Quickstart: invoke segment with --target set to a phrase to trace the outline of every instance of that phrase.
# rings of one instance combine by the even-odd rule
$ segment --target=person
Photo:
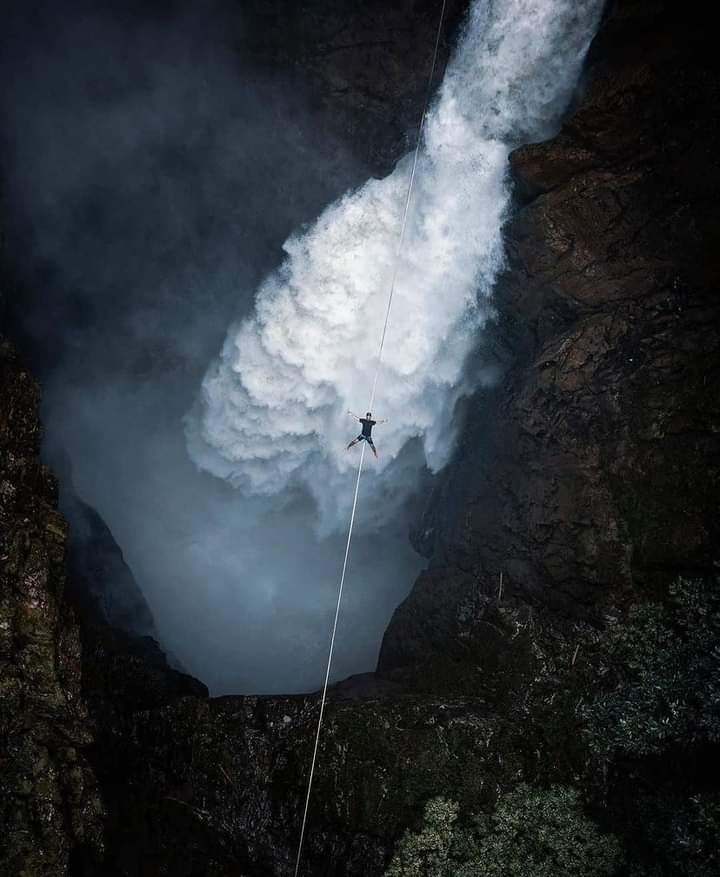
[[[347,451],[360,441],[366,441],[369,445],[376,459],[378,455],[372,438],[372,428],[376,425],[387,422],[387,420],[372,420],[372,412],[367,412],[364,418],[358,416],[349,410],[347,413],[356,418],[362,425],[362,433],[348,444]]]

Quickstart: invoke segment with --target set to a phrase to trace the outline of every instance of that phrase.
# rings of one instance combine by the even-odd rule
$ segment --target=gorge
[[[414,546],[428,563],[386,628],[376,671],[341,682],[332,690],[309,826],[305,864],[307,874],[567,874],[712,875],[719,866],[720,785],[715,767],[720,730],[717,495],[720,436],[718,304],[715,292],[718,217],[717,68],[707,21],[663,0],[615,0],[607,5],[559,134],[509,153],[512,195],[503,234],[506,258],[468,375],[494,367],[495,381],[479,382],[457,406],[458,437],[446,465],[424,476],[404,507]],[[161,653],[152,618],[108,530],[93,509],[69,495],[63,504],[71,526],[89,535],[68,545],[67,524],[57,510],[58,481],[40,458],[39,387],[27,366],[48,375],[23,316],[34,304],[7,243],[2,272],[1,467],[2,597],[0,601],[0,872],[11,874],[291,875],[317,704],[315,695],[215,696]],[[258,65],[302,68],[329,132],[363,143],[317,201],[331,201],[367,167],[384,179],[403,152],[423,94],[421,54],[434,25],[435,6],[421,2],[376,9],[372,16],[318,0],[299,19],[282,3],[247,4],[245,39]],[[377,73],[367,61],[368,46],[389,40],[400,69]],[[466,9],[450,3],[445,61]],[[71,491],[69,466],[59,455],[52,463],[63,491]],[[133,623],[124,622],[112,586],[129,598]],[[422,833],[429,826],[441,840],[429,849]],[[512,835],[514,818],[528,827],[524,835]],[[531,817],[543,814],[543,842]]]

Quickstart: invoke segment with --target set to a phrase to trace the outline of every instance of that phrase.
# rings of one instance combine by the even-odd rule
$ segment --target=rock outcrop
[[[634,644],[656,615],[607,644],[602,629],[610,613],[652,597],[662,606],[678,576],[714,587],[719,533],[714,509],[720,451],[718,306],[713,287],[717,272],[718,136],[714,110],[720,85],[706,23],[660,0],[615,0],[595,41],[583,90],[557,139],[518,150],[512,158],[519,202],[507,228],[509,268],[500,285],[495,336],[505,340],[501,355],[512,363],[500,384],[468,401],[458,454],[433,484],[414,538],[431,563],[393,619],[383,645],[378,675],[348,681],[331,692],[310,815],[304,874],[381,875],[400,836],[434,795],[452,796],[468,812],[491,811],[499,793],[520,783],[573,785],[596,809],[648,874],[707,874],[718,779],[705,767],[718,753],[710,731],[657,735],[664,743],[598,758],[585,705],[610,678],[621,692],[626,668],[610,659]],[[92,599],[68,606],[65,584],[66,526],[57,511],[55,480],[39,462],[38,389],[7,344],[1,348],[0,501],[3,547],[0,604],[0,857],[2,873],[96,875],[291,875],[318,704],[316,697],[208,697],[202,684],[171,668],[153,641],[111,627]],[[293,63],[307,64],[328,102],[348,100],[338,124],[351,126],[359,96],[370,90],[360,134],[387,120],[385,98],[360,77],[351,87],[339,79],[354,65],[319,58],[356,50],[359,67],[388,22],[368,36],[332,38],[334,16],[319,5],[316,46]],[[258,4],[258,34],[281,26]],[[671,656],[683,652],[669,633],[657,643]],[[674,843],[689,866],[652,846]],[[669,801],[648,811],[639,794]],[[405,96],[410,105],[421,89],[417,77]],[[429,21],[429,6],[417,4],[420,22]],[[398,71],[389,71],[388,82],[406,83]],[[703,631],[706,662],[715,660]]]
[[[608,605],[658,593],[678,574],[709,575],[719,558],[720,526],[714,511],[720,463],[720,311],[715,288],[718,271],[718,134],[714,107],[720,82],[714,54],[701,20],[668,3],[618,2],[613,5],[593,46],[582,97],[555,140],[518,149],[511,157],[519,204],[506,230],[509,267],[498,289],[498,324],[490,329],[511,339],[515,361],[500,386],[471,399],[457,456],[435,485],[435,498],[418,527],[418,544],[430,557],[430,566],[394,617],[384,639],[379,670],[425,687],[482,685],[482,671],[473,679],[452,669],[455,661],[483,666],[487,640],[485,617],[500,595],[511,604],[549,607],[568,617],[596,619]]]
[[[241,47],[258,64],[273,74],[294,75],[306,85],[322,123],[332,135],[340,135],[376,174],[389,173],[399,155],[414,145],[419,108],[424,102],[441,6],[427,0],[393,3],[376,0],[360,4],[320,0],[304,6],[290,3],[255,0],[248,4],[247,28]],[[434,84],[442,80],[442,72],[468,4],[466,0],[447,0]]]
[[[89,755],[94,739],[86,705],[81,696],[82,663],[79,628],[64,596],[66,574],[64,565],[67,524],[57,510],[57,486],[53,475],[39,461],[38,387],[7,341],[0,339],[0,631],[0,874],[64,874],[72,859],[88,848],[97,856],[102,852],[104,809]]]

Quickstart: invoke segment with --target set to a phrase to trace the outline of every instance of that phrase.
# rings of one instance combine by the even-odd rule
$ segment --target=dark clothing
[[[359,418],[362,425],[362,431],[361,436],[370,439],[373,426],[376,425],[377,421],[371,419],[363,418]]]
[[[370,417],[366,417],[364,418],[357,418],[362,425],[362,430],[361,434],[351,441],[347,447],[348,450],[360,442],[364,441],[368,443],[376,459],[378,455],[371,436],[373,426],[374,426],[378,423]]]

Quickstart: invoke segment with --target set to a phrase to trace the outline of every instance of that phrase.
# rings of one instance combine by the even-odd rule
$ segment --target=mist
[[[317,687],[322,679],[356,461],[343,448],[357,430],[345,409],[365,411],[408,175],[407,156],[387,178],[373,181],[355,153],[320,126],[302,82],[252,68],[241,51],[243,19],[233,4],[211,3],[199,11],[168,3],[148,8],[76,3],[11,13],[2,73],[4,201],[23,300],[16,305],[27,346],[43,379],[48,452],[62,447],[71,458],[75,490],[106,519],[151,607],[162,643],[215,692],[299,692]],[[506,157],[512,146],[551,134],[570,96],[602,3],[537,0],[489,3],[477,0],[430,113],[377,400],[379,460],[364,476],[332,678],[373,669],[384,627],[423,564],[406,537],[419,477],[442,467],[452,453],[456,401],[475,388],[463,368],[491,311],[492,285],[503,264],[501,229],[511,196]]]

